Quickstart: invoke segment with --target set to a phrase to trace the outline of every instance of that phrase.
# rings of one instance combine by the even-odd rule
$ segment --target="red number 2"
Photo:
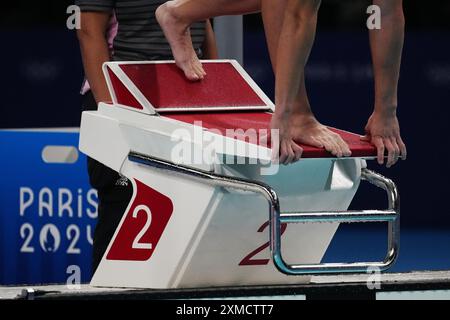
[[[250,253],[239,263],[239,266],[253,265],[266,265],[269,263],[270,259],[252,259],[253,257],[270,246],[269,240],[268,242],[267,242]],[[263,232],[269,225],[269,221],[267,221],[259,228],[257,232]],[[287,224],[282,224],[281,227],[281,236],[283,235],[286,230],[287,226]]]

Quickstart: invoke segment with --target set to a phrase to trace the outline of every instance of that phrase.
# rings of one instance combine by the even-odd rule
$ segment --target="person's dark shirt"
[[[120,61],[158,60],[173,59],[172,53],[169,45],[155,17],[155,10],[166,0],[75,0],[75,4],[79,6],[82,12],[106,12],[115,13],[118,23],[118,33],[114,40],[113,49],[113,60]],[[201,47],[205,38],[205,22],[192,24],[191,33],[194,47],[198,55],[201,57]]]

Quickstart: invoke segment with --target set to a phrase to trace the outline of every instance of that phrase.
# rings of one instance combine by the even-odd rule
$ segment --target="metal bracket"
[[[365,273],[370,268],[377,268],[381,271],[388,269],[395,261],[398,255],[400,229],[399,225],[400,209],[400,201],[398,191],[394,182],[381,175],[367,169],[362,169],[361,175],[362,179],[386,191],[388,196],[388,210],[379,210],[320,212],[280,213],[279,197],[271,187],[261,182],[220,175],[176,164],[150,156],[131,151],[127,157],[130,161],[142,164],[172,173],[187,176],[193,179],[216,186],[232,188],[258,193],[267,199],[269,205],[270,241],[270,246],[273,262],[277,269],[284,274],[295,275],[335,274],[350,273]],[[336,222],[349,223],[372,222],[388,222],[388,251],[384,261],[376,262],[341,263],[331,263],[292,265],[287,264],[282,257],[281,242],[281,223],[306,223],[308,222]]]

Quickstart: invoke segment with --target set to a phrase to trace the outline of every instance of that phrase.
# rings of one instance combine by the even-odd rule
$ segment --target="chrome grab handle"
[[[130,161],[167,171],[174,174],[179,174],[217,186],[232,188],[257,193],[265,197],[269,204],[270,246],[273,262],[277,269],[284,274],[295,275],[333,274],[348,273],[365,273],[371,267],[378,268],[382,271],[388,269],[395,261],[398,255],[399,245],[399,228],[400,202],[397,188],[394,182],[368,169],[362,169],[362,179],[378,187],[383,189],[387,192],[389,205],[388,209],[383,211],[379,210],[320,212],[280,213],[279,197],[275,191],[268,185],[264,183],[245,179],[225,176],[173,163],[147,155],[131,151],[127,157]],[[330,263],[290,265],[283,260],[281,249],[281,223],[305,223],[307,222],[344,222],[348,223],[369,222],[388,222],[389,237],[388,242],[388,252],[384,261],[376,262],[342,263]]]
[[[365,273],[371,268],[377,268],[381,271],[386,270],[393,265],[398,255],[399,247],[400,223],[399,225],[400,211],[400,201],[398,191],[394,182],[377,173],[367,169],[362,169],[362,179],[386,191],[388,196],[388,210],[377,210],[349,211],[328,212],[327,211],[319,212],[287,213],[274,214],[271,218],[271,230],[272,234],[271,243],[271,249],[274,263],[278,270],[286,274],[299,275],[331,274],[352,273]],[[377,262],[337,263],[304,264],[300,265],[290,265],[285,262],[282,256],[281,249],[281,238],[280,227],[281,223],[304,223],[307,222],[333,222],[350,223],[373,222],[388,222],[388,250],[384,260]]]

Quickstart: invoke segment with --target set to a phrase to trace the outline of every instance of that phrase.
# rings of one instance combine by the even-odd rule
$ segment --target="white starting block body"
[[[255,193],[220,186],[193,178],[185,174],[178,174],[133,161],[128,155],[133,152],[215,174],[263,182],[271,186],[279,195],[282,212],[339,211],[347,210],[358,188],[365,159],[374,156],[374,149],[358,141],[353,149],[357,157],[339,160],[327,155],[323,150],[305,147],[305,155],[320,155],[288,166],[280,166],[275,174],[267,174],[270,169],[268,164],[271,154],[270,147],[246,141],[243,137],[228,137],[218,132],[227,129],[242,129],[267,127],[273,104],[235,61],[204,62],[207,78],[199,83],[188,83],[172,62],[148,63],[105,63],[105,71],[114,104],[100,104],[97,112],[83,112],[80,139],[80,151],[129,178],[133,185],[133,197],[91,282],[92,286],[147,288],[181,288],[306,283],[310,277],[288,276],[278,271],[272,262],[269,250],[269,214],[267,202],[262,196]],[[283,224],[281,228],[284,259],[288,262],[315,264],[321,262],[339,223]],[[181,155],[191,149],[192,155],[201,155],[202,160],[183,164]],[[173,92],[166,97],[166,90]],[[230,121],[235,125],[228,127]]]

